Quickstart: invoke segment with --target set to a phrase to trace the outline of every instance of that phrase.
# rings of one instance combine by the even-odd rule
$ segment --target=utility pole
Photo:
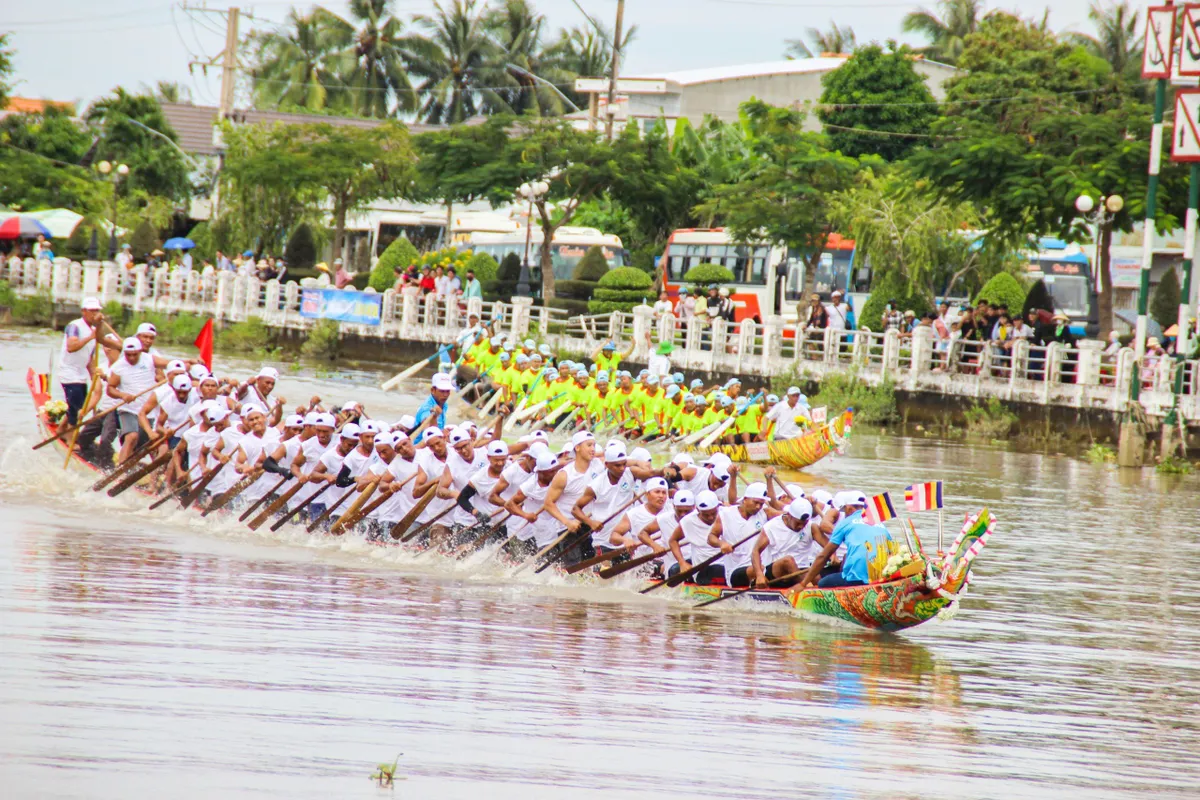
[[[619,72],[619,66],[625,0],[618,0],[614,39],[612,43],[613,47],[611,70],[607,100],[605,133],[607,141],[611,142],[613,134],[616,97]]]
[[[226,40],[222,61],[222,76],[220,100],[220,111],[222,119],[227,118],[233,111],[234,104],[235,76],[237,65],[238,26],[240,12],[239,8],[234,7],[227,10]]]

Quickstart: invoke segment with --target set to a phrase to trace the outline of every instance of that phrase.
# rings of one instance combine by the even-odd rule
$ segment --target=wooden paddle
[[[349,508],[333,524],[330,529],[331,535],[340,535],[349,526],[356,522],[359,511],[366,502],[374,493],[378,485],[380,478],[376,477],[369,482],[359,493]]]
[[[392,494],[382,494],[358,512],[356,517],[347,521],[346,525],[348,526],[356,524],[378,508],[384,503],[391,498]],[[393,494],[417,476],[415,472],[399,484]]]
[[[535,574],[540,573],[566,555],[577,544],[592,534],[593,530],[589,526],[581,524],[579,529],[573,533],[565,528],[560,536],[520,566],[513,574],[519,574],[529,563],[542,557],[554,547],[564,541],[568,536],[572,536],[569,543],[565,545],[555,554],[549,558],[535,570]],[[624,512],[645,495],[636,495],[602,522],[597,530],[602,530],[610,522]]]
[[[261,473],[262,469],[256,469],[252,472],[244,477],[228,490],[217,497],[213,501],[200,515],[203,517],[227,505],[230,501],[247,488],[258,478]]]
[[[139,393],[129,400],[120,403],[98,414],[93,415],[86,423],[79,419],[75,428],[81,428],[86,424],[104,418],[109,414],[134,401],[146,394],[157,389],[166,383],[165,379]],[[64,437],[73,431],[70,428],[65,430],[60,428],[54,435],[45,440],[34,445],[31,449],[36,450]]]
[[[491,515],[488,521],[474,527],[482,527],[483,531],[479,536],[458,548],[454,553],[455,559],[462,559],[479,548],[511,514],[503,508]],[[469,533],[473,528],[464,533]]]
[[[183,481],[161,498],[157,500],[148,507],[148,510],[155,510],[173,498],[184,496],[186,492],[190,491],[199,483],[203,480],[204,474],[202,473],[194,479],[189,481]]]
[[[405,379],[414,375],[422,369],[431,361],[439,357],[441,353],[448,351],[450,345],[443,345],[431,355],[415,363],[382,384],[381,387],[384,391],[389,391]]]
[[[155,438],[151,438],[148,442],[137,449],[126,459],[118,464],[112,471],[95,483],[92,487],[93,491],[99,491],[122,475],[126,470],[136,468],[142,457],[169,439],[169,437],[191,426],[193,422],[189,420],[174,431],[169,431]]]
[[[407,514],[392,527],[390,534],[393,540],[400,540],[402,536],[408,528],[422,513],[432,500],[436,491],[437,485],[435,482],[426,491]]]
[[[306,529],[307,533],[313,533],[319,525],[329,518],[337,508],[357,490],[357,486],[352,486],[344,493],[319,516],[308,525]]]
[[[693,608],[700,608],[738,597],[754,590],[764,588],[753,585],[728,595],[724,595],[696,604]],[[805,569],[796,571],[768,581],[767,586],[802,576],[809,570]]]
[[[626,548],[621,547],[566,567],[565,569],[568,574],[574,574],[595,565],[609,561],[629,552]]]
[[[280,508],[284,506],[302,487],[307,484],[297,481],[297,483],[283,494],[275,498],[267,507],[248,523],[248,527],[252,530],[256,530]]]
[[[192,488],[192,490],[181,501],[181,507],[185,509],[191,506],[200,496],[225,465],[221,463],[218,463],[204,474],[202,480]]]
[[[652,553],[634,558],[629,561],[600,570],[597,574],[603,579],[609,579],[663,556],[665,553]]]
[[[402,544],[413,539],[422,532],[432,527],[433,525],[453,511],[457,507],[456,503],[452,505],[436,515],[426,523],[418,528],[407,534],[400,540]]]
[[[63,466],[64,471],[69,465],[75,449],[80,431],[83,426],[77,417],[77,423],[71,431],[71,437],[67,447],[66,455]],[[97,370],[90,385],[83,405],[80,410],[81,415],[88,408],[94,393],[101,379],[99,371]],[[98,346],[96,349],[97,354],[101,351]]]
[[[282,526],[297,515],[332,486],[334,484],[326,482],[325,485],[320,488],[312,495],[286,514],[279,520],[271,526],[270,530],[274,532],[279,530]],[[303,485],[309,485],[305,482]]]
[[[292,475],[282,476],[283,477],[269,491],[256,501],[244,512],[239,516],[238,521],[244,521],[276,492],[287,480],[291,479]]]
[[[117,496],[135,484],[147,475],[167,463],[171,456],[169,452],[157,457],[148,463],[129,473],[118,483],[108,489],[107,494],[111,497]]]
[[[690,577],[716,561],[727,554],[719,550],[717,553],[700,563],[667,579],[640,590],[640,593],[645,594],[655,590],[665,584],[671,587],[675,587],[684,582]],[[743,544],[760,535],[761,531],[755,531],[733,545],[731,552],[735,550]]]

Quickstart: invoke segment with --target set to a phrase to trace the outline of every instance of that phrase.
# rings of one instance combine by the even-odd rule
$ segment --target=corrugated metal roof
[[[768,76],[828,72],[835,70],[843,64],[850,55],[827,55],[812,58],[794,59],[677,71],[653,75],[635,77],[664,79],[683,86]],[[950,72],[954,71],[953,67],[925,59],[920,59],[923,63],[943,67]]]
[[[218,118],[219,108],[211,106],[163,102],[161,106],[168,121],[179,137],[181,148],[188,152],[203,155],[216,155],[221,151],[213,142],[213,127]],[[384,120],[248,109],[235,111],[231,117],[236,124],[273,123],[294,124],[327,123],[331,125],[369,129],[383,124]],[[418,133],[441,127],[408,123],[410,132]]]

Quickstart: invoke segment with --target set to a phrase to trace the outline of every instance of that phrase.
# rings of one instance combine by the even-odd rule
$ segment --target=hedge
[[[634,289],[616,289],[598,288],[594,294],[594,300],[627,303],[631,303],[635,305],[642,304],[652,305],[653,299],[646,290]]]
[[[1000,305],[1006,308],[1010,314],[1020,314],[1026,298],[1025,290],[1013,275],[1006,272],[1001,272],[989,279],[975,297],[974,303],[984,300],[994,305]]]
[[[583,280],[570,280],[564,279],[555,281],[555,291],[557,296],[582,300],[590,299],[596,291],[597,283],[593,281]]]
[[[551,299],[542,301],[546,307],[560,309],[568,311],[572,315],[581,315],[589,313],[590,301],[556,297]]]
[[[397,278],[394,269],[398,267],[403,270],[419,259],[419,253],[406,237],[400,236],[393,241],[385,250],[370,273],[368,285],[381,293],[394,286]]]
[[[1022,308],[1021,313],[1023,317],[1027,315],[1030,310],[1038,310],[1053,311],[1053,303],[1043,280],[1038,279],[1030,289],[1025,298]]]
[[[468,259],[466,269],[474,272],[476,278],[482,284],[495,280],[499,269],[499,264],[490,254],[482,252],[476,252]],[[465,282],[465,272],[460,278]]]
[[[929,298],[910,284],[896,271],[892,271],[872,285],[869,299],[857,313],[858,326],[877,332],[882,330],[882,314],[889,299],[895,299],[899,306],[898,311],[913,310],[918,320],[924,314],[932,310]],[[800,312],[803,316],[806,304],[800,303]]]
[[[575,267],[571,278],[578,281],[598,282],[608,274],[608,263],[604,257],[602,249],[598,246],[591,246]]]
[[[732,271],[720,265],[707,263],[694,266],[685,273],[683,280],[688,283],[705,285],[712,284],[732,283],[735,279]]]
[[[652,288],[654,281],[647,273],[632,267],[620,267],[605,274],[599,281],[599,286],[609,289],[626,289],[647,290]]]

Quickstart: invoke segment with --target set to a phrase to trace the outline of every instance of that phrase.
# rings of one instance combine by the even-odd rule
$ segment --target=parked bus
[[[1070,318],[1070,326],[1072,333],[1078,336],[1096,336],[1099,329],[1099,316],[1097,299],[1089,259],[1079,246],[1054,238],[1044,237],[1039,240],[1039,251],[1028,253],[1028,276],[1030,281],[1043,280],[1056,310],[1060,310]]]
[[[578,226],[562,226],[555,233],[551,246],[551,258],[556,280],[572,280],[575,267],[591,247],[599,245],[610,269],[628,265],[628,257],[620,237],[613,234],[606,234],[594,228]],[[522,227],[515,231],[506,233],[476,232],[456,242],[458,247],[492,255],[498,262],[511,252],[523,259],[526,251],[526,229]],[[541,286],[540,249],[544,238],[540,228],[535,227],[529,230],[528,254],[532,279],[531,283],[536,289]]]

